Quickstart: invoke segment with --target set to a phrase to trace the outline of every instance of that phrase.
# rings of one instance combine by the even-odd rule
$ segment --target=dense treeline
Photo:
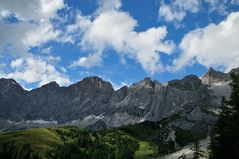
[[[63,142],[62,144],[56,144],[51,147],[44,155],[40,155],[35,152],[31,149],[31,145],[28,143],[21,144],[13,142],[5,142],[0,144],[0,159],[36,159],[40,158],[55,159],[125,159],[125,158],[129,159],[133,159],[133,154],[134,156],[135,151],[139,149],[139,145],[137,141],[123,132],[116,129],[114,130],[108,130],[100,132],[94,132],[73,128],[75,127],[68,127],[67,129],[63,129],[59,128],[53,129],[54,133],[57,133]]]
[[[61,145],[57,145],[50,150],[46,154],[46,158],[53,159],[82,159],[80,158],[89,159],[125,159],[125,158],[129,159],[133,158],[134,153],[139,147],[138,142],[132,138],[117,130],[102,134],[102,133],[83,131],[67,133],[58,130],[57,132],[65,142]],[[69,136],[72,139],[69,142]]]
[[[39,159],[39,157],[37,153],[32,150],[30,145],[29,143],[25,143],[19,146],[18,146],[12,141],[10,142],[5,142],[0,144],[0,159]]]
[[[232,74],[231,76],[232,82],[230,83],[231,89],[231,95],[229,99],[227,100],[224,98],[222,99],[221,110],[218,121],[215,127],[214,134],[214,135],[211,140],[211,150],[210,159],[239,159],[239,76]]]

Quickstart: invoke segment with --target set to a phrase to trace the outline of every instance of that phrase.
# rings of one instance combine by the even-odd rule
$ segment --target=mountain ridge
[[[117,90],[115,90],[110,82],[105,81],[101,78],[95,76],[87,77],[82,80],[67,87],[61,87],[55,82],[51,82],[40,87],[29,91],[20,86],[14,79],[0,79],[0,120],[3,122],[0,125],[0,131],[33,127],[42,127],[53,126],[57,124],[70,124],[82,127],[99,128],[114,127],[141,122],[146,120],[153,121],[157,121],[171,116],[180,112],[179,118],[170,124],[179,126],[184,129],[194,130],[195,125],[199,125],[203,122],[211,126],[216,119],[214,111],[218,109],[218,100],[221,98],[220,95],[215,96],[211,90],[213,82],[203,83],[203,81],[210,81],[206,78],[216,77],[217,81],[221,78],[223,83],[228,75],[211,69],[203,76],[202,80],[195,75],[189,75],[180,80],[170,80],[167,84],[163,84],[155,80],[153,81],[148,77],[129,86],[124,86]],[[206,126],[202,128],[204,134],[208,133],[210,128],[205,128]],[[238,68],[231,71],[237,72]],[[42,120],[45,122],[38,123]]]

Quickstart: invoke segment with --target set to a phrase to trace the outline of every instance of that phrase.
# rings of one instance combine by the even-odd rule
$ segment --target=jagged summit
[[[13,79],[0,78],[0,83],[11,84],[17,84],[18,86],[18,83]]]
[[[230,71],[229,74],[233,73],[238,74],[239,74],[239,67],[237,68],[235,68]]]
[[[131,84],[133,85],[129,87],[133,87],[137,88],[142,87],[153,88],[155,86],[155,82],[150,79],[152,78],[148,77],[145,77],[144,79],[138,82]]]
[[[182,80],[172,80],[168,82],[168,85],[175,88],[183,90],[194,90],[199,89],[202,85],[202,83],[200,79],[195,75],[187,75],[189,76],[185,76]]]
[[[188,75],[183,78],[182,81],[189,81],[187,80],[199,81],[201,79],[197,78],[199,77],[193,74],[189,75]]]
[[[97,82],[102,82],[103,80],[103,79],[97,76],[89,76],[91,77],[87,77],[82,80],[83,81]]]
[[[140,82],[146,86],[154,87],[152,86],[154,86],[154,82],[152,81],[150,77],[145,77],[143,81]]]
[[[184,129],[197,131],[194,126],[199,125],[199,130],[207,133],[207,127],[203,127],[203,124],[214,120],[214,117],[201,111],[207,109],[209,110],[216,107],[214,100],[216,98],[220,99],[221,96],[213,93],[208,86],[204,85],[200,79],[194,75],[189,75],[179,80],[168,81],[168,85],[164,85],[157,81],[153,81],[148,77],[128,87],[126,85],[115,92],[110,82],[105,81],[99,77],[95,76],[85,78],[78,82],[67,87],[61,87],[55,82],[51,82],[37,89],[29,91],[25,91],[17,82],[12,79],[0,79],[0,130],[24,128],[33,126],[26,121],[33,120],[41,120],[45,123],[51,123],[56,121],[59,124],[73,124],[82,127],[87,127],[91,125],[94,127],[114,127],[149,120],[157,121],[170,116],[176,113],[180,113],[180,119],[175,119],[174,124]],[[230,75],[213,70],[211,67],[208,72],[204,75],[203,80],[208,83],[213,82],[216,78],[219,82]],[[100,119],[104,122],[96,122]]]
[[[216,72],[211,66],[208,71],[208,73],[212,73]]]
[[[14,93],[18,92],[23,92],[25,91],[21,85],[17,83],[14,79],[10,79],[2,78],[0,80],[0,91],[8,91],[6,90],[10,91],[17,91]],[[15,92],[11,92],[13,93]]]
[[[202,79],[202,83],[206,85],[212,85],[212,84],[221,82],[222,83],[226,82],[231,79],[230,78],[229,74],[225,74],[225,73],[219,71],[215,71],[212,67],[210,67],[207,73],[203,75]]]
[[[55,81],[53,81],[49,83],[42,86],[40,87],[43,88],[59,88],[60,87],[58,83]]]
[[[80,81],[76,83],[69,86],[69,88],[76,89],[82,89],[86,90],[88,89],[92,91],[94,91],[96,89],[101,89],[110,90],[110,92],[113,92],[114,91],[113,87],[111,83],[107,81],[105,81],[101,78],[96,76],[89,76],[91,77],[87,77]]]

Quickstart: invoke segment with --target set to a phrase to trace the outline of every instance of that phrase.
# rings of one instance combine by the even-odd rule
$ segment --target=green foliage
[[[67,141],[62,145],[57,145],[47,152],[46,157],[50,159],[65,159],[63,158],[72,159],[78,158],[91,159],[121,159],[126,158],[131,159],[136,151],[139,147],[138,142],[131,137],[128,136],[124,133],[116,130],[108,131],[110,130],[100,132],[96,132],[80,131],[70,131],[66,132],[58,129],[57,133],[61,135],[64,139],[68,138],[68,143]],[[69,140],[69,136],[72,138]],[[72,134],[68,133],[71,132]]]
[[[26,142],[28,142],[31,146],[31,147],[35,152],[39,154],[40,157],[43,156],[46,151],[47,150],[49,149],[54,145],[63,143],[56,133],[52,132],[52,129],[39,128],[35,128],[33,129],[28,129],[10,132],[6,132],[0,133],[0,144],[3,143],[9,143],[13,141],[14,141],[16,148],[19,149],[21,145],[22,145]]]
[[[203,138],[203,137],[189,131],[183,130],[174,126],[172,129],[168,128],[168,123],[172,122],[173,121],[179,117],[179,114],[175,114],[158,122],[146,121],[142,123],[131,125],[124,126],[120,128],[123,131],[129,134],[138,140],[138,141],[146,143],[148,147],[146,151],[145,151],[143,146],[140,146],[140,150],[136,151],[137,157],[139,157],[140,158],[138,154],[145,156],[145,158],[150,158],[158,156],[160,156],[176,151],[175,142],[171,140],[167,139],[170,132],[174,130],[175,131],[176,141],[180,146],[184,146],[190,143],[192,143],[196,140]]]
[[[0,159],[10,159],[13,154],[12,158],[16,159],[18,154],[21,156],[27,156],[24,158],[29,158],[29,154],[24,151],[25,149],[29,149],[30,154],[30,158],[40,158],[59,159],[63,158],[72,159],[78,158],[91,159],[133,159],[131,158],[140,159],[154,158],[175,151],[175,142],[167,139],[170,132],[167,123],[179,117],[176,115],[158,122],[152,122],[148,121],[132,125],[124,126],[120,128],[116,128],[93,131],[88,131],[72,126],[68,126],[53,128],[38,128],[22,130],[11,132],[0,133],[0,145],[3,144],[10,145],[1,147],[0,156],[5,156],[10,154],[12,155]],[[178,136],[178,140],[183,140],[187,138],[180,132]],[[30,144],[24,145],[25,141]],[[11,145],[11,141],[15,143]],[[187,142],[192,141],[187,139]],[[176,131],[176,128],[172,128]],[[4,154],[5,152],[9,153]]]
[[[131,138],[126,136],[122,137],[121,136],[117,136],[116,139],[116,148],[115,159],[121,159],[125,158],[129,159],[133,159],[133,156],[135,152],[139,147],[139,145],[137,141],[136,140],[132,140]]]
[[[176,135],[175,141],[181,146],[186,146],[187,144],[192,143],[197,140],[201,138],[201,137],[189,131],[184,130],[179,128],[175,128],[175,137]]]
[[[17,147],[13,141],[9,142],[5,142],[0,144],[0,159],[39,159],[39,157],[37,153],[33,151],[30,144],[28,143],[24,143],[18,147]]]
[[[11,132],[0,133],[0,159],[15,159],[26,158],[24,159],[32,158],[30,159],[39,158],[55,158],[59,159],[64,158],[70,159],[73,158],[96,159],[106,159],[133,158],[135,151],[139,149],[139,144],[137,140],[128,134],[118,129],[109,129],[101,131],[88,131],[72,126],[64,126],[66,127],[50,128],[40,128],[22,130]],[[25,144],[26,140],[29,143]]]
[[[11,142],[4,142],[0,144],[0,159],[12,159],[16,158],[17,153],[16,150],[16,146],[15,146],[13,141],[9,141]]]
[[[221,112],[219,116],[219,118],[214,130],[214,134],[211,140],[211,148],[210,159],[225,159],[232,158],[234,159],[239,158],[239,77],[232,73],[231,77],[232,81],[230,85],[232,89],[231,95],[228,101],[224,98],[222,98],[221,107]]]
[[[157,145],[156,144],[157,148],[157,155],[160,156],[166,154],[168,154],[176,150],[175,148],[175,144],[174,142],[170,140],[171,141],[164,142],[166,141],[159,141]]]
[[[152,158],[155,152],[154,147],[151,147],[153,146],[149,143],[151,142],[143,141],[139,141],[139,145],[140,144],[139,150],[136,151],[134,157],[134,158],[139,159],[145,159]]]

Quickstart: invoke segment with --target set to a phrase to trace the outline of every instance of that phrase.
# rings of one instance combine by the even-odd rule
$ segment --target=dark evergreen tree
[[[14,142],[12,141],[8,142],[4,142],[0,144],[0,159],[15,159],[17,154],[17,147],[16,147]]]
[[[193,159],[199,159],[201,155],[200,149],[199,142],[197,139],[194,143],[193,151],[194,149]]]
[[[231,74],[231,76],[232,82],[230,83],[231,89],[231,93],[230,97],[228,101],[224,98],[222,98],[221,107],[221,111],[219,115],[218,121],[216,125],[214,130],[214,134],[211,140],[211,148],[210,159],[239,159],[239,78],[236,74]]]
[[[28,143],[23,143],[22,145],[18,145],[18,148],[16,145],[13,141],[9,142],[5,142],[0,145],[0,159],[37,159],[39,158],[38,154],[31,149],[31,145]]]

